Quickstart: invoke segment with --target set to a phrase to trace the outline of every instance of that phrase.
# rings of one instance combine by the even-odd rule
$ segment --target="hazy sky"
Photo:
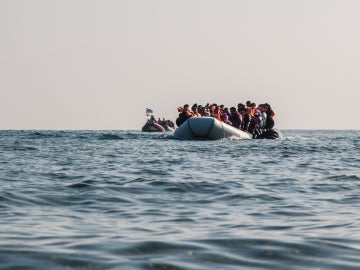
[[[177,107],[187,103],[203,104],[210,102],[222,103],[230,107],[249,100],[259,103],[267,102],[271,104],[276,114],[276,127],[280,129],[360,129],[360,99],[360,1],[354,0],[141,0],[0,0],[0,129],[124,129],[139,130],[146,121],[145,107],[153,108],[156,117],[175,119],[177,115]]]

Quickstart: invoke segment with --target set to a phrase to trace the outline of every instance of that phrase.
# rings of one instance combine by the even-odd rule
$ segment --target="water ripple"
[[[138,131],[115,131],[0,131],[0,269],[202,269],[325,269],[360,269],[359,199],[360,183],[358,148],[360,140],[360,131],[284,131],[284,140],[175,141],[170,134],[148,134]]]

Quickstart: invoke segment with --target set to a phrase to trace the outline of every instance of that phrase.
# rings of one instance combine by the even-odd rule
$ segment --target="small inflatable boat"
[[[145,132],[164,132],[165,130],[163,126],[161,125],[160,124],[147,122],[142,128],[142,131]]]
[[[280,133],[277,131],[272,129],[270,130],[260,130],[258,134],[252,134],[248,132],[241,130],[227,124],[212,117],[192,117],[188,119],[175,130],[174,135],[175,139],[186,140],[205,139],[216,140],[223,139],[233,137],[241,139],[273,139],[280,138]]]

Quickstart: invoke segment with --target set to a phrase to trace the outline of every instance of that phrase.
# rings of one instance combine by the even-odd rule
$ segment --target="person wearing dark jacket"
[[[185,104],[182,109],[180,113],[179,114],[178,118],[176,119],[176,123],[179,128],[186,120],[192,116],[191,111],[190,113],[189,105],[187,104]]]
[[[232,126],[238,128],[240,128],[242,123],[242,118],[241,114],[237,111],[235,107],[231,107],[230,109],[230,113],[229,120],[230,121]]]
[[[275,116],[275,114],[271,107],[268,103],[266,103],[262,105],[266,114],[265,125],[264,124],[264,129],[272,129],[274,126],[275,125],[273,117]]]

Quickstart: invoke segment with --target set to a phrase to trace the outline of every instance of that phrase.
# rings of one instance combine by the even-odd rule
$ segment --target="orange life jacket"
[[[247,114],[251,114],[249,115],[254,116],[255,110],[255,108],[248,108],[247,113]]]

